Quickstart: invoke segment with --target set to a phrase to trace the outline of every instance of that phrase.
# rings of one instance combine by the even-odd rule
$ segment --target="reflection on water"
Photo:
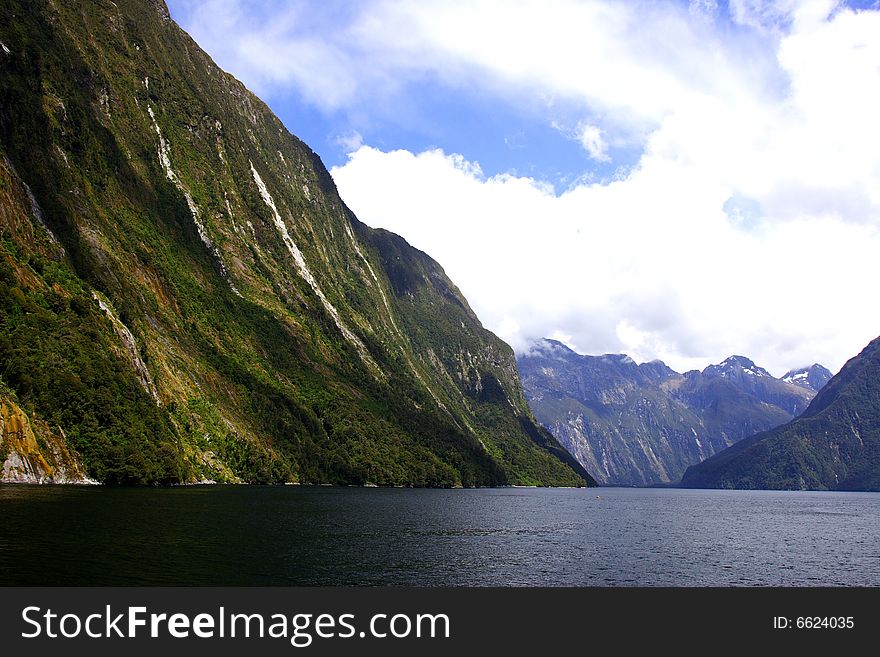
[[[126,489],[0,485],[0,584],[136,585],[453,585],[457,586],[778,585],[880,585],[880,494],[625,489],[538,489],[429,490],[227,486],[162,489]]]

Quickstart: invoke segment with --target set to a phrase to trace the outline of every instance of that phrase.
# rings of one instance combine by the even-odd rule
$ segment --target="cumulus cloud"
[[[592,159],[599,161],[611,161],[607,153],[608,146],[602,135],[602,130],[598,127],[590,124],[582,123],[579,127],[577,135],[579,141]]]
[[[358,150],[364,145],[363,137],[357,130],[349,130],[337,136],[335,142],[344,149],[347,154]]]
[[[636,148],[641,154],[636,165],[606,181],[584,177],[570,188],[557,190],[544,181],[510,174],[486,177],[477,163],[443,150],[382,150],[352,141],[348,162],[332,171],[343,197],[364,222],[393,229],[436,258],[466,294],[486,326],[521,350],[535,337],[560,336],[583,353],[626,352],[638,360],[662,359],[679,370],[702,366],[737,352],[751,357],[775,373],[817,360],[835,369],[880,332],[880,308],[867,293],[880,270],[880,144],[880,11],[856,11],[831,0],[730,0],[726,11],[710,0],[681,3],[559,2],[477,0],[467,3],[374,1],[351,6],[329,26],[327,16],[309,16],[311,4],[278,4],[271,20],[239,15],[240,3],[231,3],[224,14],[213,1],[189,8],[205,19],[201,33],[195,20],[185,23],[216,58],[252,86],[286,84],[326,111],[367,106],[395,107],[388,98],[404,101],[411,82],[431,75],[453,93],[488,92],[499,102],[529,107],[583,146],[593,160],[611,159],[614,147]]]
[[[880,274],[874,253],[880,245],[876,228],[826,215],[763,225],[757,232],[745,232],[729,220],[723,206],[729,189],[662,161],[645,162],[626,179],[609,184],[584,185],[558,195],[535,180],[510,176],[482,177],[474,166],[439,151],[386,153],[364,146],[332,173],[346,200],[364,221],[397,231],[438,259],[462,289],[486,325],[520,351],[538,336],[560,336],[584,353],[626,352],[638,360],[660,358],[680,369],[697,368],[736,352],[746,353],[780,374],[795,364],[820,359],[836,368],[877,330],[880,314],[874,304],[865,303],[863,285]]]
[[[270,95],[284,88],[293,88],[307,100],[328,111],[357,107],[358,103],[388,104],[390,100],[405,101],[409,82],[431,76],[458,91],[479,89],[495,93],[511,102],[547,106],[588,100],[592,112],[615,110],[605,120],[637,137],[686,99],[694,83],[714,88],[717,93],[750,85],[768,75],[760,43],[748,40],[741,42],[692,21],[687,8],[675,3],[625,3],[605,1],[558,0],[554,2],[481,0],[466,3],[436,0],[408,3],[386,0],[346,4],[330,3],[327,8],[302,0],[259,2],[255,0],[171,0],[175,15],[212,57],[258,92]],[[748,68],[736,65],[740,56],[749,58]]]

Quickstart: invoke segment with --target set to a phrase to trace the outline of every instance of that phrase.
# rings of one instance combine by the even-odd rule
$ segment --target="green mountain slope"
[[[481,324],[439,265],[395,235],[363,226],[343,204],[321,160],[235,79],[219,69],[171,20],[162,1],[2,2],[0,75],[0,379],[26,414],[43,418],[96,480],[112,483],[223,481],[370,483],[389,485],[585,484],[590,476],[534,421],[523,397],[512,351]]]
[[[805,490],[880,490],[880,337],[871,342],[859,355],[852,359],[821,389],[804,413],[794,420],[780,427],[748,438],[702,463],[688,468],[682,480],[682,486],[698,488],[796,489]]]

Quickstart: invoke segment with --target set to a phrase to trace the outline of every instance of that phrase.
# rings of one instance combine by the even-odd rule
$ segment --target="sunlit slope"
[[[405,485],[582,484],[590,478],[533,419],[523,397],[511,349],[484,328],[438,264],[395,235],[363,226],[345,207],[320,159],[282,125],[265,105],[211,61],[171,19],[162,2],[3,2],[0,59],[0,219],[0,376],[26,412],[39,415],[64,438],[90,475],[106,482],[283,481]]]

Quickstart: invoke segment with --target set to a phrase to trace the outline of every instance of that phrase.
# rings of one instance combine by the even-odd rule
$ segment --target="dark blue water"
[[[222,486],[166,489],[122,489],[0,485],[0,583],[35,585],[459,585],[463,586],[782,585],[880,585],[880,494],[648,489],[521,489],[431,490]]]

